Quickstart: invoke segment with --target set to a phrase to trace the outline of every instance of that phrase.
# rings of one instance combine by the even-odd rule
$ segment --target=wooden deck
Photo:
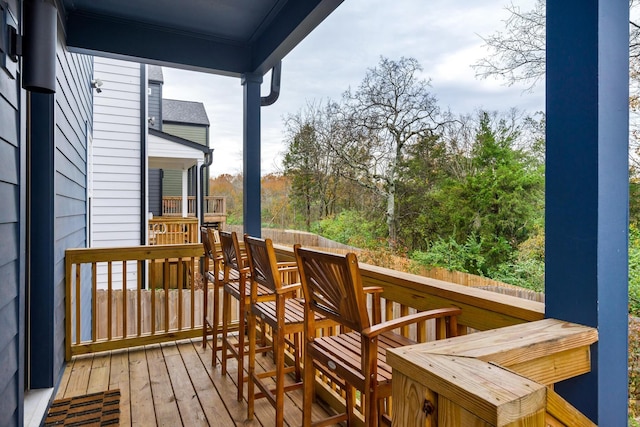
[[[211,365],[211,348],[203,349],[201,339],[193,339],[73,357],[65,369],[56,398],[70,397],[113,389],[121,389],[120,425],[157,426],[273,426],[275,417],[275,409],[264,399],[257,400],[254,421],[247,421],[246,391],[244,402],[236,402],[236,364],[230,359],[227,375],[222,377],[219,362],[215,369]],[[302,389],[289,392],[285,404],[285,424],[291,426],[301,426]],[[273,362],[271,357],[258,357],[259,369],[265,369]],[[324,417],[326,413],[322,407],[315,405],[314,419]]]

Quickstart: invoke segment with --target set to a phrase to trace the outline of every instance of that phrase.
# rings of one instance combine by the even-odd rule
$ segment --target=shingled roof
[[[210,124],[203,102],[183,101],[179,100],[163,99],[162,102],[162,114],[163,122],[171,122],[204,125],[209,126]]]

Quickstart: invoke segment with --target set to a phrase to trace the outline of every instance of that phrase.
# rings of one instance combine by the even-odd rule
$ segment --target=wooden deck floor
[[[119,388],[121,392],[120,425],[153,426],[274,426],[275,411],[265,399],[257,400],[255,418],[251,421],[247,421],[246,390],[244,402],[237,402],[235,378],[237,365],[230,359],[227,376],[222,376],[219,362],[215,369],[211,365],[211,348],[202,349],[201,339],[190,340],[75,357],[65,369],[56,399]],[[285,424],[292,427],[301,425],[302,389],[287,394],[285,405]],[[314,419],[326,417],[326,413],[320,406],[314,405]],[[264,370],[272,361],[272,357],[259,357],[257,361]]]

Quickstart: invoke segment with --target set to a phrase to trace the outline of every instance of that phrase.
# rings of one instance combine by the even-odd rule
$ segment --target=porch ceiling
[[[265,73],[279,61],[330,14],[344,0],[204,0],[110,0],[106,1],[84,0],[60,0],[68,47],[73,51],[102,55],[143,59],[162,65],[168,65],[235,76],[245,73]]]

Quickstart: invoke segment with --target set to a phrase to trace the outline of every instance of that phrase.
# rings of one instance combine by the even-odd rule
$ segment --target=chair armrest
[[[294,284],[282,285],[278,291],[277,289],[277,294],[283,294],[292,293],[297,291],[302,288],[301,287],[301,283],[292,283]]]
[[[378,294],[383,292],[385,290],[380,286],[369,286],[367,287],[363,287],[364,294],[365,293],[374,293]]]
[[[378,324],[372,326],[363,330],[361,335],[371,338],[375,337],[383,333],[391,331],[398,328],[422,321],[432,319],[450,316],[457,316],[461,314],[461,309],[451,307],[453,308],[446,308],[430,310],[409,315],[394,319]]]

